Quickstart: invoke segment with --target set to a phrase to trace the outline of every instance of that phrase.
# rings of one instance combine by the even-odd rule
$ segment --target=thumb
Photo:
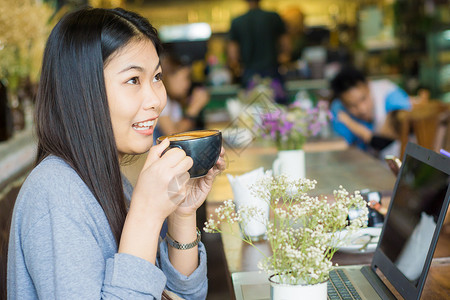
[[[152,146],[150,150],[143,168],[144,169],[148,167],[157,161],[161,156],[164,151],[168,147],[170,143],[168,138],[165,138],[160,144]]]

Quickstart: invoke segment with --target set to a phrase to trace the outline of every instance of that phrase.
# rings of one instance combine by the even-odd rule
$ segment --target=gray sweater
[[[145,260],[128,254],[118,254],[116,244],[108,222],[102,209],[91,192],[75,171],[59,157],[51,156],[42,161],[29,175],[22,187],[15,205],[11,227],[8,255],[8,299],[160,299],[164,288],[172,291],[185,299],[205,299],[207,291],[206,262],[206,252],[203,244],[199,243],[199,266],[189,277],[181,274],[170,264],[166,242],[162,241],[159,246],[159,254],[156,266]],[[127,199],[131,198],[132,188],[128,181],[124,179],[124,188]]]

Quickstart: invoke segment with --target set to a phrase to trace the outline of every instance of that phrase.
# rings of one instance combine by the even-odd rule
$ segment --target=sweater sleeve
[[[104,257],[102,251],[88,227],[71,216],[54,208],[34,225],[24,238],[23,247],[26,265],[40,299],[160,299],[162,293],[166,283],[166,278],[163,272],[150,262],[128,254],[116,254],[112,257]]]
[[[177,294],[181,297],[187,300],[192,299],[198,300],[202,299],[206,299],[208,287],[207,276],[206,250],[202,242],[198,243],[199,255],[199,265],[195,271],[191,275],[187,276],[183,275],[173,267],[169,259],[167,242],[163,239],[160,244],[158,261],[160,266],[167,278],[167,283],[166,285],[167,289]]]

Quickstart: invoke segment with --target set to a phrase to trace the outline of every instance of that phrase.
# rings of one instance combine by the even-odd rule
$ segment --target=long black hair
[[[118,154],[113,132],[106,93],[103,70],[105,65],[114,53],[132,41],[147,39],[151,41],[159,55],[161,51],[161,43],[158,38],[156,29],[145,19],[137,14],[121,9],[86,8],[66,15],[62,18],[52,31],[47,42],[44,54],[40,84],[36,100],[35,119],[38,142],[37,164],[50,155],[58,156],[71,165],[88,187],[102,207],[118,246],[127,211],[120,170]]]

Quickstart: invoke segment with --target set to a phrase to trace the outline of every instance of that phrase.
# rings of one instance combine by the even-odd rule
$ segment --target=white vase
[[[327,300],[327,285],[328,281],[312,285],[292,284],[287,284],[281,283],[280,276],[276,274],[269,277],[270,286],[270,290],[271,300],[289,300],[296,299],[319,300]]]
[[[273,164],[273,169],[274,175],[278,175],[283,174],[292,180],[297,180],[301,178],[305,178],[305,152],[302,150],[280,150],[276,159]]]
[[[249,187],[253,185],[264,176],[264,167],[259,168],[239,176],[233,176],[227,173],[227,177],[230,183],[233,192],[234,202],[236,206],[236,211],[246,206],[255,207],[263,214],[252,215],[242,214],[242,219],[240,223],[241,232],[254,242],[266,239],[266,225],[269,219],[269,203],[260,197],[256,197],[251,191]]]

